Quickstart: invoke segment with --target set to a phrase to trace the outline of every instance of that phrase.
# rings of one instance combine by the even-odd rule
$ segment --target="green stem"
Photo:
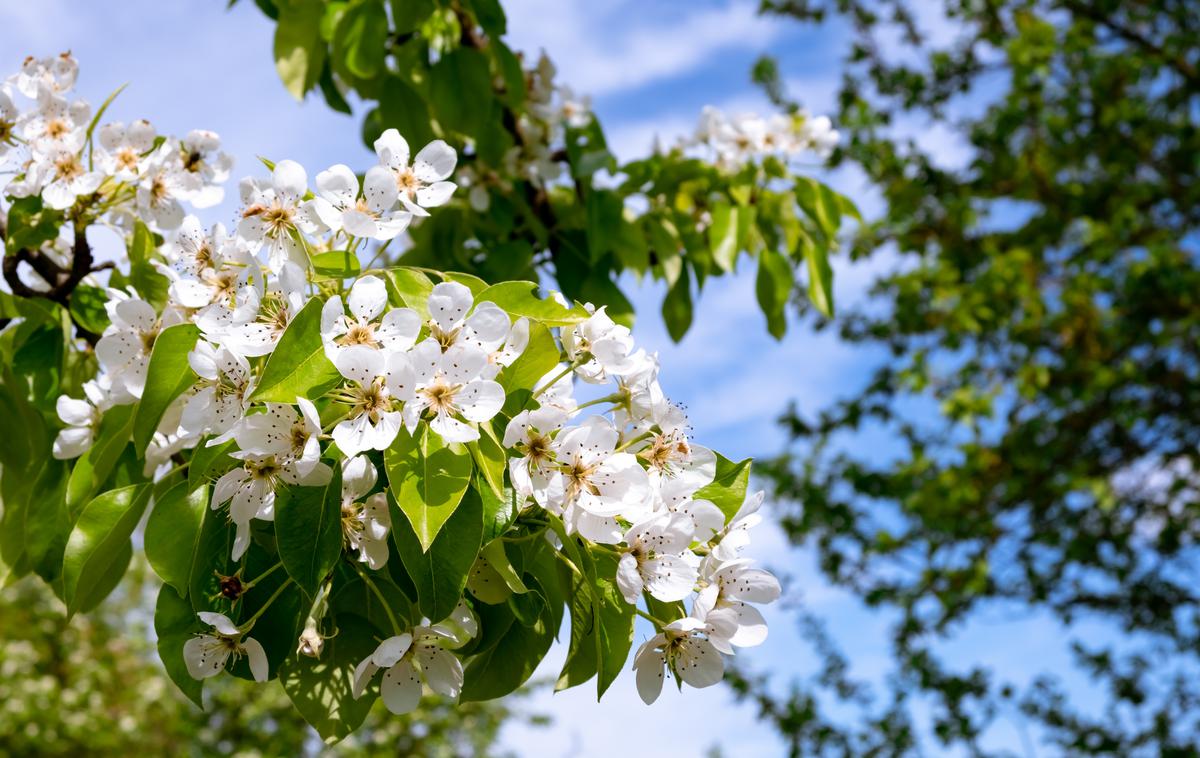
[[[536,399],[538,397],[564,377],[569,374],[575,369],[577,364],[576,362],[572,362],[564,369],[541,387],[533,392],[532,397]]]
[[[576,406],[576,410],[580,410],[588,407],[603,403],[617,403],[625,397],[625,393],[621,392],[615,392],[610,395],[583,403]]]
[[[248,591],[258,584],[280,567],[282,567],[282,560],[269,568],[255,579],[243,585],[243,592]]]
[[[655,624],[657,628],[661,629],[665,627],[666,623],[652,616],[646,612],[635,606],[634,609],[636,614],[639,615]]]
[[[619,452],[624,450],[636,443],[649,438],[654,434],[651,432],[645,432],[636,437],[632,438],[616,448],[615,452]]]
[[[381,591],[367,573],[356,563],[356,568],[368,586],[379,600],[389,620],[396,635],[401,634],[401,628],[390,606]]]
[[[289,576],[276,590],[251,618],[239,628],[243,634],[248,633],[253,627],[257,621],[275,601],[289,585],[294,582]]]
[[[393,238],[386,241],[377,251],[367,266],[362,267],[362,271],[366,271],[372,269],[377,261],[395,238]]]

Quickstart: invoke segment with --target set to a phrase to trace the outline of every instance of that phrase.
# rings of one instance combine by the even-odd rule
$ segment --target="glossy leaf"
[[[291,321],[268,360],[256,389],[251,396],[252,401],[295,403],[297,397],[316,397],[339,381],[340,375],[325,354],[320,332],[320,321],[323,302],[318,298],[312,298]]]
[[[428,550],[423,549],[418,537],[393,497],[389,497],[392,525],[392,538],[405,569],[415,584],[420,612],[434,622],[447,617],[458,603],[466,584],[468,575],[479,551],[482,528],[482,503],[475,491],[470,489],[460,505],[446,522]]]
[[[716,453],[717,463],[714,481],[699,489],[692,497],[697,500],[706,500],[716,504],[725,515],[727,523],[741,507],[745,498],[752,459],[748,458],[735,463]]]
[[[130,538],[148,503],[151,492],[150,485],[135,485],[103,493],[88,503],[81,513],[71,533],[65,551],[63,572],[64,594],[68,615],[73,615],[76,611],[93,607],[108,594],[116,583],[113,579],[114,572],[118,580],[126,568],[130,551]]]
[[[201,630],[194,611],[186,599],[169,584],[163,584],[160,588],[155,608],[154,623],[158,654],[168,676],[184,695],[197,706],[203,708],[202,692],[203,682],[192,677],[189,673],[183,658],[183,645]]]
[[[445,443],[439,434],[422,425],[415,438],[402,428],[391,447],[385,452],[384,461],[391,493],[418,539],[423,550],[428,550],[443,527],[457,509],[470,482],[473,468],[472,457],[466,446],[459,443]]]
[[[157,498],[145,528],[145,554],[155,572],[162,580],[176,589],[180,596],[186,598],[189,588],[190,575],[202,522],[209,498],[209,487],[204,484],[194,488],[186,481],[177,484]]]
[[[133,423],[133,440],[139,455],[144,453],[165,412],[172,402],[195,382],[197,378],[187,359],[188,353],[194,348],[201,332],[193,323],[182,323],[164,329],[155,340],[147,370],[146,384]]]
[[[334,467],[334,473],[327,486],[293,486],[281,489],[277,494],[275,509],[275,534],[279,555],[288,573],[310,597],[315,596],[319,585],[332,570],[342,552],[341,507],[341,478],[340,467]]]

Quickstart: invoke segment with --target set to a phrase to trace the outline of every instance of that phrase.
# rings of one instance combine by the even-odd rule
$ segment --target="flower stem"
[[[381,591],[367,573],[356,563],[355,567],[367,585],[377,597],[381,604],[392,626],[393,630],[397,635],[401,634],[401,628],[390,606]]]
[[[244,634],[249,632],[257,621],[269,608],[288,586],[294,582],[290,577],[285,580],[251,618],[240,627],[240,631]]]
[[[564,369],[541,387],[533,392],[532,397],[536,399],[538,397],[564,377],[572,372],[576,367],[576,363],[572,362]]]
[[[243,585],[243,593],[251,589],[272,573],[283,565],[281,560],[261,574],[255,579]]]
[[[616,448],[614,452],[619,452],[624,450],[636,443],[649,438],[654,434],[651,432],[644,432],[644,433],[628,440]]]
[[[625,394],[621,392],[614,392],[612,394],[583,403],[576,406],[577,411],[588,407],[603,403],[616,403],[625,397]]]
[[[650,621],[656,625],[656,627],[660,629],[666,626],[666,623],[658,619],[635,606],[634,609],[636,614]]]

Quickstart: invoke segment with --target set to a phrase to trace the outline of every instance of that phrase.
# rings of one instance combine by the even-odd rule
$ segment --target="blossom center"
[[[346,333],[338,340],[339,344],[346,345],[362,345],[377,348],[381,345],[375,337],[374,326],[372,323],[356,322],[351,325]]]

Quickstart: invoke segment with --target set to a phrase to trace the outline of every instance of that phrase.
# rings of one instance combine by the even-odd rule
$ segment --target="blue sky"
[[[298,104],[287,95],[275,74],[271,53],[272,25],[246,0],[227,13],[224,2],[129,0],[119,3],[41,1],[0,3],[0,71],[15,70],[25,54],[45,55],[71,48],[81,61],[80,93],[96,105],[121,82],[131,84],[109,112],[113,119],[149,118],[163,132],[180,134],[197,127],[217,130],[239,163],[234,176],[261,172],[254,155],[296,159],[314,173],[338,161],[362,169],[374,160],[358,138],[358,118],[333,113],[318,99]],[[647,152],[656,133],[666,142],[691,130],[701,107],[711,103],[730,111],[767,110],[769,105],[749,82],[750,65],[763,50],[779,55],[791,91],[817,113],[830,110],[838,80],[841,28],[809,29],[755,15],[756,2],[644,0],[520,0],[507,3],[511,43],[534,54],[544,47],[558,63],[560,80],[592,96],[613,148],[626,160]],[[635,334],[644,346],[661,354],[665,389],[690,409],[697,439],[735,458],[778,453],[785,439],[774,421],[791,400],[808,412],[862,386],[880,355],[840,345],[831,334],[815,335],[798,324],[781,343],[769,338],[755,302],[751,267],[734,278],[712,282],[703,294],[694,327],[679,345],[670,342],[657,314],[662,292],[655,285],[632,289],[640,318]],[[591,688],[534,696],[532,707],[556,719],[551,729],[514,726],[504,731],[505,744],[520,754],[599,756],[630,749],[694,756],[719,743],[732,755],[780,755],[781,743],[748,706],[738,706],[724,687],[676,693],[670,687],[651,709],[640,703],[629,674],[622,676],[598,706]],[[866,611],[855,599],[821,581],[809,550],[789,548],[780,531],[764,526],[756,553],[788,580],[785,601],[767,612],[772,634],[764,646],[740,654],[751,670],[773,670],[776,685],[815,673],[818,664],[800,641],[786,605],[801,603],[828,619],[834,640],[851,656],[854,674],[878,680],[888,670],[887,617]],[[999,609],[960,631],[944,650],[956,665],[984,661],[1018,683],[1065,655],[1062,630],[1049,620]],[[864,266],[837,262],[836,297],[842,305],[857,301],[873,275],[891,262],[885,257]],[[829,179],[868,213],[878,212],[879,202],[861,178],[848,170]],[[966,153],[943,133],[908,123],[921,140],[940,140],[945,162],[962,162]],[[1021,750],[1021,735],[1011,718],[990,731],[988,741]],[[556,648],[539,674],[554,675],[565,652]],[[228,222],[232,201],[205,218]],[[943,34],[948,27],[931,17],[928,27]],[[885,452],[886,440],[863,440]]]

